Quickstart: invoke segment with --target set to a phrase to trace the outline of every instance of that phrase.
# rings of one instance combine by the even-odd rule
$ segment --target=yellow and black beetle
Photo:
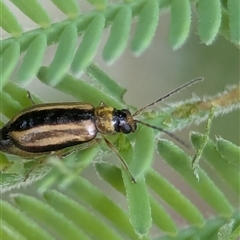
[[[149,127],[171,134],[161,128],[150,125],[134,118],[147,108],[165,99],[179,91],[199,81],[204,80],[201,78],[197,78],[179,87],[162,97],[131,114],[129,110],[125,109],[118,110],[113,107],[106,106],[102,101],[99,106],[95,107],[88,103],[77,102],[55,103],[35,104],[23,110],[9,121],[0,131],[0,150],[3,152],[29,158],[33,158],[43,155],[57,153],[66,148],[86,143],[90,145],[98,141],[97,134],[100,133],[107,144],[117,155],[121,162],[133,181],[136,181],[129,171],[127,164],[121,157],[115,148],[103,135],[110,134],[120,133],[127,134],[135,132],[137,128],[137,122]]]

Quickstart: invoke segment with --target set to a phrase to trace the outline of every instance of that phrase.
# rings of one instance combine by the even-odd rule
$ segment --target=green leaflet
[[[17,6],[21,11],[33,21],[40,25],[43,28],[48,28],[51,24],[50,19],[47,13],[43,7],[39,3],[37,0],[26,1],[22,0],[11,0],[11,2]]]
[[[240,13],[239,15],[240,9],[240,4],[238,0],[229,0],[227,1],[229,16],[229,25],[231,40],[239,46],[240,44]]]
[[[178,231],[177,226],[173,218],[172,217],[165,208],[162,207],[160,203],[156,201],[153,197],[150,197],[150,203],[152,215],[153,223],[159,228],[170,235],[176,235]]]
[[[1,235],[2,239],[11,240],[19,239],[20,240],[25,240],[27,239],[23,236],[9,224],[3,220],[1,218],[1,223],[0,227]]]
[[[127,173],[123,168],[122,172],[123,180],[126,191],[126,196],[128,203],[130,219],[131,222],[134,227],[135,232],[137,233],[139,237],[147,236],[150,228],[152,224],[151,211],[150,203],[144,176],[143,174],[139,175],[143,169],[137,175],[137,183],[135,184],[131,181]],[[135,164],[131,166],[135,154],[132,147],[128,148],[124,149],[119,149],[120,153],[123,158],[129,165],[130,172],[134,171],[134,173],[138,172],[132,167],[136,167]],[[145,149],[140,150],[146,150]]]
[[[22,110],[22,107],[20,103],[12,98],[11,94],[7,92],[5,92],[5,86],[3,90],[4,91],[0,91],[0,96],[1,100],[4,104],[4,107],[1,107],[1,113],[5,115],[7,118],[11,118],[16,114]],[[9,85],[9,82],[8,82],[6,86]]]
[[[227,10],[223,9],[222,10],[221,26],[221,28],[220,26],[219,33],[222,35],[229,41],[231,41],[230,31],[229,26],[229,14]]]
[[[59,90],[67,94],[69,94],[76,98],[79,102],[80,101],[88,102],[96,106],[102,101],[106,104],[110,106],[113,106],[117,108],[122,108],[122,104],[118,101],[113,98],[94,86],[87,82],[79,79],[75,78],[69,74],[66,74],[61,80],[54,88]],[[42,67],[39,72],[38,77],[42,82],[46,84],[51,86],[51,82],[50,82],[46,79],[47,71],[48,73],[48,68],[44,67]]]
[[[201,213],[183,194],[170,183],[159,174],[153,170],[152,169],[147,173],[146,177],[146,181],[148,186],[158,195],[169,205],[184,218],[190,223],[199,226],[203,226],[204,224],[204,219]]]
[[[6,156],[1,152],[0,153],[0,170],[1,170],[9,163]]]
[[[218,151],[223,158],[227,160],[227,161],[232,167],[236,169],[236,171],[240,171],[240,147],[232,143],[231,142],[221,138],[220,136],[219,138],[217,138],[216,146]]]
[[[24,239],[31,239],[35,238],[36,239],[49,240],[53,240],[54,238],[45,230],[28,216],[8,203],[4,201],[0,201],[1,207],[1,223],[5,222],[8,226],[9,224],[16,234],[15,237],[17,237],[19,233],[23,238]]]
[[[21,36],[23,31],[22,27],[19,23],[15,16],[1,0],[0,3],[0,10],[1,14],[0,21],[0,26],[7,32],[11,33],[14,38],[17,38]]]
[[[41,222],[42,225],[47,227],[52,231],[58,236],[64,239],[77,239],[79,238],[85,240],[90,240],[91,238],[89,237],[72,222],[61,213],[57,211],[53,208],[44,202],[41,201],[35,198],[20,194],[14,197],[14,199],[16,204],[25,212],[32,218],[37,220],[37,221]]]
[[[96,144],[91,147],[86,148],[70,155],[62,161],[59,161],[58,157],[52,158],[48,158],[48,163],[50,160],[53,167],[50,173],[45,177],[42,180],[37,191],[41,193],[45,191],[52,186],[57,183],[59,183],[59,186],[62,190],[65,189],[78,178],[79,174],[89,165],[96,156],[99,150],[99,146],[100,145]]]
[[[191,8],[190,1],[188,0],[183,0],[179,1],[177,0],[172,2],[171,7],[171,20],[170,33],[169,40],[170,44],[174,50],[178,49],[179,48],[183,45],[187,38],[189,34],[190,29],[191,17]]]
[[[111,31],[107,41],[103,50],[103,59],[110,64],[116,60],[121,54],[124,50],[127,44],[128,39],[129,37],[132,18],[131,8],[127,5],[120,8],[114,19],[111,27]]]
[[[51,86],[55,86],[58,82],[60,82],[63,76],[69,69],[73,59],[77,42],[77,28],[73,25],[68,25],[61,34],[56,52],[53,60],[49,66],[46,78],[51,85]]]
[[[88,205],[102,215],[109,221],[110,221],[113,226],[121,231],[131,235],[133,234],[133,231],[132,226],[129,220],[129,218],[126,212],[121,209],[118,205],[118,204],[109,199],[109,197],[103,192],[95,186],[86,180],[82,178],[78,178],[74,183],[75,184],[70,185],[67,190],[74,194],[77,198],[81,199],[84,203]]]
[[[95,55],[97,51],[98,46],[100,42],[104,27],[105,23],[105,19],[103,15],[99,14],[94,17],[94,18],[89,25],[87,29],[84,34],[82,41],[77,51],[76,52],[74,59],[72,63],[71,68],[75,75],[76,75],[82,72],[85,68],[89,66]]]
[[[79,6],[76,1],[77,0],[67,0],[69,1],[61,0],[51,0],[54,4],[56,6],[64,13],[67,15],[68,15],[69,19],[73,19],[77,18],[80,13]]]
[[[138,179],[136,184],[133,184],[129,179],[129,177],[125,171],[122,171],[122,172],[124,183],[126,190],[126,195],[128,203],[130,218],[130,220],[133,226],[135,231],[139,237],[147,236],[152,224],[151,210],[149,198],[149,194],[148,194],[146,186],[144,176],[140,179]]]
[[[85,207],[74,201],[70,198],[64,195],[59,192],[52,190],[53,191],[48,191],[44,193],[44,197],[50,206],[51,206],[56,210],[63,214],[67,218],[76,224],[78,228],[83,229],[88,235],[93,237],[97,239],[113,239],[120,240],[122,239],[118,233],[113,229],[109,228],[108,224],[85,208]]]
[[[42,64],[43,59],[47,46],[47,38],[45,34],[39,34],[30,44],[25,55],[22,63],[17,74],[17,77],[21,85],[26,85],[34,78]]]
[[[233,240],[238,239],[236,238],[240,236],[240,225],[239,220],[237,224],[234,225],[236,226],[234,230],[232,232],[230,236],[230,240]],[[238,221],[234,221],[234,223],[236,222]]]
[[[212,1],[206,0],[199,0],[198,3],[197,8],[199,21],[198,19],[198,30],[199,36],[202,42],[203,42],[207,45],[211,44],[215,38],[219,30],[219,29],[221,22],[221,4],[219,0],[210,0]]]
[[[18,114],[24,108],[31,106],[32,104],[30,100],[27,95],[27,91],[14,83],[10,81],[4,86],[4,87],[2,92],[0,92],[0,96],[3,103],[4,103],[4,107],[0,110],[6,117],[11,118],[16,114]],[[31,95],[35,103],[41,103],[40,99],[33,95]]]
[[[158,23],[159,17],[159,13],[158,4],[156,0],[152,0],[150,1],[146,1],[146,2],[143,6],[140,13],[139,14],[139,18],[137,28],[133,39],[131,43],[131,47],[134,52],[136,55],[140,55],[150,44],[154,36],[156,28]]]
[[[150,202],[152,217],[153,222],[157,227],[166,232],[172,235],[174,235],[177,233],[177,229],[174,222],[171,217],[163,207],[151,196],[150,197]],[[102,178],[106,181],[117,190],[123,194],[125,195],[126,194],[124,186],[122,181],[121,170],[118,168],[112,165],[104,163],[97,163],[96,165],[96,169]],[[141,204],[137,202],[136,202],[136,204]]]
[[[202,228],[198,228],[194,226],[190,226],[186,228],[181,229],[178,234],[178,235],[173,237],[165,235],[160,237],[154,238],[152,239],[155,240],[188,240],[197,239],[194,237],[199,237],[199,239],[207,240],[211,239],[212,240],[217,240],[218,238],[218,232],[221,227],[225,224],[226,224],[226,219],[217,217],[216,217],[206,221],[204,226]],[[239,218],[239,211],[235,211],[232,217],[234,219],[235,225],[239,223],[240,219]],[[230,240],[236,240],[236,238],[234,238]]]
[[[105,9],[108,4],[108,1],[106,0],[87,0],[91,5],[95,6],[98,11],[101,11]]]
[[[105,72],[96,65],[92,63],[85,71],[86,73],[92,80],[101,85],[101,88],[104,90],[110,95],[121,103],[125,104],[123,100],[123,97],[126,91],[127,90],[122,87],[112,78]]]
[[[227,140],[226,143],[220,143],[220,148],[220,152],[217,151],[216,147],[212,141],[208,140],[207,144],[203,151],[203,156],[206,161],[213,167],[217,174],[219,174],[222,179],[238,194],[240,193],[239,184],[239,173],[236,168],[231,163],[231,159],[234,163],[235,161],[235,156],[237,157],[236,160],[237,163],[239,158],[237,155],[236,149],[233,145],[232,143],[230,147]],[[191,138],[192,142],[195,147],[196,148],[200,147],[201,142],[203,137],[201,134],[196,133],[192,133]],[[235,150],[228,155],[229,158],[224,159],[220,154],[221,151],[227,153],[229,149],[229,146],[231,150],[232,146]]]
[[[134,136],[135,140],[134,150],[133,157],[130,163],[129,164],[130,171],[137,180],[140,177],[145,173],[147,169],[151,167],[152,162],[155,149],[154,143],[155,139],[155,137],[152,129],[143,126],[140,129]]]
[[[16,42],[12,42],[4,52],[0,59],[0,86],[3,87],[7,82],[13,71],[13,70],[17,64],[20,54],[20,47],[18,43]]]
[[[166,140],[162,140],[158,142],[157,148],[159,153],[167,163],[185,179],[189,185],[191,185],[196,192],[198,192],[201,197],[214,209],[220,214],[227,217],[231,216],[232,212],[232,208],[230,204],[226,198],[220,190],[215,185],[212,181],[203,170],[199,168],[198,172],[199,174],[199,182],[193,172],[191,165],[191,160],[189,156],[185,154],[182,150],[172,143]]]

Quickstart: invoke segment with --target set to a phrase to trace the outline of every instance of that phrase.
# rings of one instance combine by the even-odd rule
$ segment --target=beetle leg
[[[102,134],[104,140],[108,146],[117,156],[122,164],[123,167],[129,176],[130,180],[134,183],[136,183],[136,180],[132,175],[129,169],[128,165],[125,160],[121,157],[119,153],[113,144]]]
[[[100,138],[96,138],[86,143],[77,145],[74,147],[72,147],[66,151],[65,149],[64,151],[64,149],[57,152],[56,151],[56,155],[60,158],[65,158],[67,157],[73,153],[77,151],[78,151],[88,148],[97,143],[101,141],[101,139]]]
[[[9,169],[14,163],[14,161],[9,161],[0,171],[1,173],[5,173],[7,169]]]
[[[35,165],[30,168],[30,169],[26,174],[24,179],[23,180],[24,183],[29,177],[32,172],[40,165],[47,160],[44,158],[40,158],[42,159],[38,159]]]
[[[101,140],[102,139],[98,138],[93,139],[93,140],[83,144],[76,145],[76,146],[66,150],[67,149],[59,150],[61,151],[52,152],[51,155],[55,155],[60,158],[65,158],[72,154],[73,153],[77,151],[79,151],[88,148],[93,145],[101,141]],[[40,159],[28,172],[25,176],[24,180],[22,181],[26,181],[31,173],[37,166],[45,162],[46,160],[46,158],[42,159]]]
[[[32,98],[31,94],[28,90],[27,92],[27,96],[31,102],[33,106],[34,105],[36,104]]]

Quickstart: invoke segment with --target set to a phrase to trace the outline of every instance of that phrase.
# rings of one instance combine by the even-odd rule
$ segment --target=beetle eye
[[[115,110],[113,114],[114,118],[113,119],[114,124],[114,128],[116,132],[121,132],[125,134],[129,134],[130,133],[135,131],[135,128],[134,131],[132,126],[130,121],[129,123],[128,115],[129,117],[130,113],[128,110],[124,109],[120,110]]]
[[[132,127],[128,124],[125,124],[121,125],[121,132],[125,134],[128,134],[132,132]]]

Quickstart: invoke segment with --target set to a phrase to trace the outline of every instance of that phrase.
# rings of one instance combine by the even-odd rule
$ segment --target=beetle
[[[8,154],[12,154],[27,158],[35,158],[43,155],[56,154],[60,157],[66,156],[63,150],[69,147],[79,146],[88,147],[101,140],[96,135],[100,133],[106,143],[116,154],[133,182],[136,182],[129,170],[127,165],[111,142],[104,135],[120,133],[127,134],[136,132],[138,123],[157,130],[162,131],[180,141],[172,134],[159,127],[153,126],[134,118],[148,108],[189,86],[203,80],[203,78],[196,78],[177,88],[153,102],[141,108],[132,114],[128,109],[124,109],[118,110],[111,106],[107,106],[102,102],[96,107],[89,103],[77,102],[53,103],[35,104],[23,110],[13,118],[0,129],[0,150]],[[29,96],[30,100],[33,102],[30,95]]]

